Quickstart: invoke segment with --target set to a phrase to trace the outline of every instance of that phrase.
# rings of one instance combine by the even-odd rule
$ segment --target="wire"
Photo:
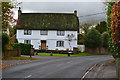
[[[89,15],[79,16],[79,18],[82,17],[94,16],[94,15],[103,14],[107,12],[102,12],[100,13],[91,14]]]

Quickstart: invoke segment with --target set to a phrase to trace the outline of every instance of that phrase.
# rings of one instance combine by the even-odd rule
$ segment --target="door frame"
[[[46,50],[46,40],[41,40],[41,50]]]

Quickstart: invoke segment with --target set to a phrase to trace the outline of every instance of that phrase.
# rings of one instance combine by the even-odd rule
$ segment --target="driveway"
[[[109,55],[95,55],[93,56],[88,56],[72,57],[57,57],[59,58],[54,57],[52,58],[51,56],[51,59],[41,60],[22,65],[21,65],[7,69],[4,69],[2,72],[2,77],[5,78],[81,78],[87,70],[93,66],[93,65],[102,61],[109,60],[109,59],[113,59],[113,57]]]

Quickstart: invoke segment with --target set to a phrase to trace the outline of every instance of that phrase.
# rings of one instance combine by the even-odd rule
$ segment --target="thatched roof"
[[[79,20],[77,16],[73,13],[22,13],[19,17],[19,21],[17,25],[17,29],[28,29],[43,30],[71,30],[75,31],[73,30],[77,31],[79,26]]]

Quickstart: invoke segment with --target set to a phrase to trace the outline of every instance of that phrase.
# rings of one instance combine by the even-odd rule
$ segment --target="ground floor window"
[[[31,40],[24,40],[24,43],[29,44],[31,44]]]
[[[64,41],[57,41],[56,46],[59,47],[64,47]]]

